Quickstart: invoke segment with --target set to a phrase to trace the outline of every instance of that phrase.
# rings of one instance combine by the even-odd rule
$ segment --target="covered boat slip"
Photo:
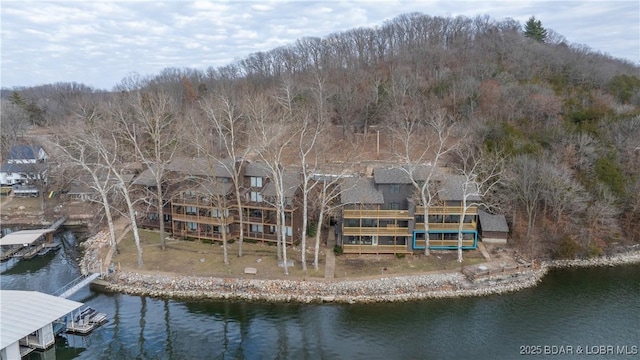
[[[29,259],[41,253],[44,254],[49,250],[56,250],[58,245],[53,243],[53,233],[57,230],[52,228],[46,229],[22,230],[10,233],[1,238],[0,237],[1,260],[4,261],[12,257],[23,258]]]
[[[34,349],[47,349],[55,344],[55,335],[53,324],[59,319],[81,307],[82,303],[34,291],[0,290],[0,359],[18,359]]]

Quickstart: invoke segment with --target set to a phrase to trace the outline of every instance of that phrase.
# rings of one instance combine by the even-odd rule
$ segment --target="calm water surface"
[[[265,304],[226,302],[184,302],[123,295],[96,294],[85,288],[72,297],[108,314],[110,321],[86,337],[64,335],[53,350],[31,358],[66,359],[510,359],[522,357],[521,352],[547,352],[564,350],[570,354],[551,356],[556,359],[579,359],[640,358],[640,265],[621,267],[552,271],[538,287],[512,294],[479,298],[436,300],[395,304],[359,305],[317,305]],[[64,233],[60,238],[65,248],[54,255],[14,264],[2,264],[1,289],[36,290],[51,294],[80,274],[75,261],[80,255],[73,233]],[[627,355],[615,355],[623,346],[627,347]],[[583,353],[578,355],[578,346]]]

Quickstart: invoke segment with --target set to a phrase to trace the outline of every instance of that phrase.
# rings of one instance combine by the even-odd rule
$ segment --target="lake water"
[[[622,267],[558,270],[550,272],[539,286],[513,294],[474,298],[435,300],[392,304],[338,305],[267,304],[228,302],[186,302],[113,294],[97,294],[85,288],[72,297],[108,314],[110,321],[86,337],[64,335],[53,349],[43,354],[31,355],[32,359],[336,359],[510,359],[532,354],[551,355],[556,359],[601,358],[640,358],[640,264]],[[80,275],[75,260],[81,255],[72,233],[61,235],[64,248],[55,254],[11,265],[2,264],[1,289],[34,290],[51,293]]]

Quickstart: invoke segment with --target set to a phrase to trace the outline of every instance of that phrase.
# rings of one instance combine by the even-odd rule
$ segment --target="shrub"
[[[396,253],[395,255],[397,259],[402,259],[406,257],[406,254],[404,253]]]
[[[315,223],[314,222],[310,222],[307,227],[307,234],[309,237],[313,237],[315,236],[317,231],[317,227]]]
[[[597,179],[608,187],[616,196],[624,197],[625,193],[625,179],[623,174],[619,167],[611,160],[605,157],[601,157],[595,161],[595,171]]]
[[[578,253],[581,249],[579,245],[569,236],[565,236],[561,238],[561,239],[557,249],[555,250],[554,258],[559,259],[571,259],[575,258]]]
[[[334,250],[334,254],[338,256],[343,254],[343,250],[342,246],[336,244],[334,247],[333,252]]]

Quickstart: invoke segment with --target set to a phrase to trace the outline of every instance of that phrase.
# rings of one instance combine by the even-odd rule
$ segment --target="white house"
[[[47,167],[45,162],[48,158],[48,156],[42,147],[29,145],[14,145],[11,149],[6,163],[0,165],[0,185],[7,186],[18,184],[27,184],[39,180],[46,180],[46,173]]]

